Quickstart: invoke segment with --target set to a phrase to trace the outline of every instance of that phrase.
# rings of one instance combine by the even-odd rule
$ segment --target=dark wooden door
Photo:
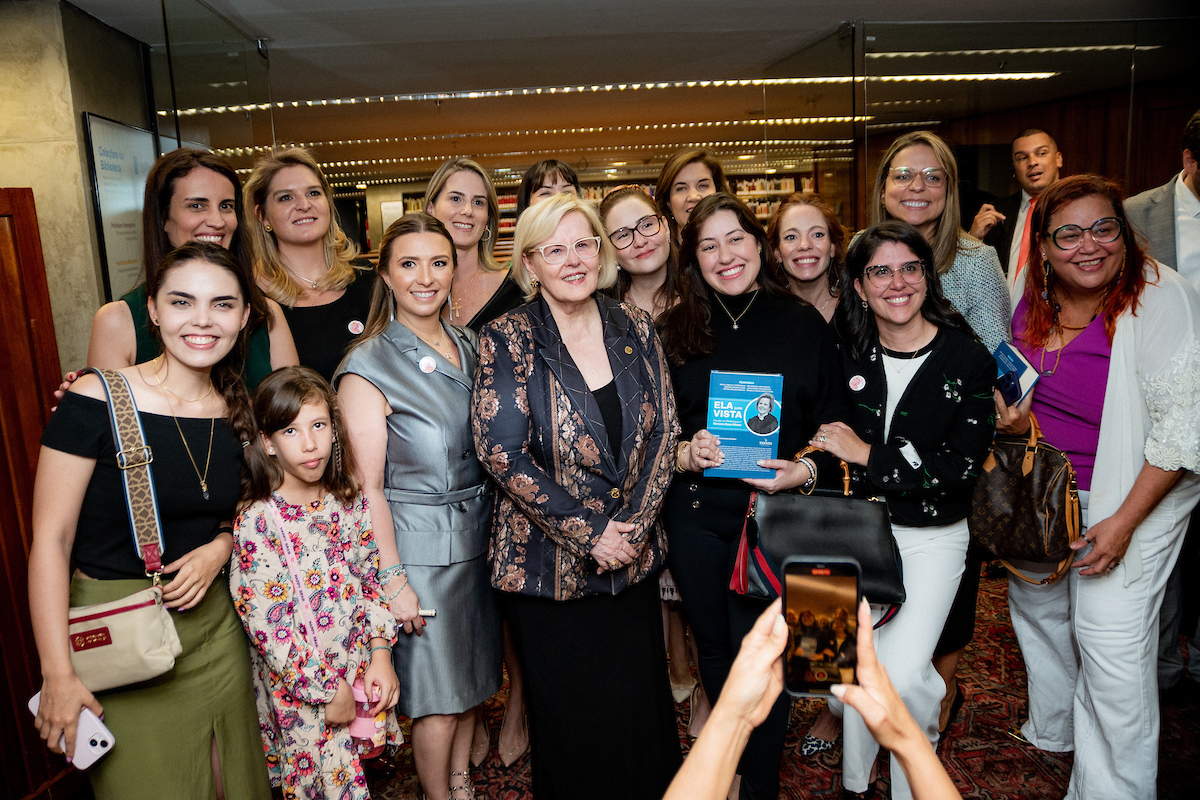
[[[4,449],[0,462],[0,669],[0,797],[51,800],[89,795],[84,775],[66,765],[64,760],[45,749],[32,724],[26,701],[41,687],[40,671],[30,621],[27,582],[27,560],[32,536],[30,507],[41,432],[50,414],[54,388],[62,381],[32,189],[0,189],[0,445]]]

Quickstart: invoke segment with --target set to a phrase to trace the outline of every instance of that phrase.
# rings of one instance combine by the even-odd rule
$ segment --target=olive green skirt
[[[212,743],[216,739],[226,799],[231,800],[270,800],[271,795],[254,699],[247,638],[234,609],[225,575],[219,575],[197,607],[185,612],[171,611],[183,649],[172,671],[150,681],[97,694],[104,709],[104,722],[114,735],[115,747],[88,771],[97,800],[208,800],[216,795],[211,755]],[[70,585],[71,606],[89,605],[118,599],[150,586],[150,580],[92,580],[75,577]]]

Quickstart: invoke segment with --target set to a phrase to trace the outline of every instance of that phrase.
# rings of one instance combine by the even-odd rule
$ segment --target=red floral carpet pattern
[[[967,698],[938,755],[964,798],[979,800],[1036,800],[1061,798],[1067,791],[1072,755],[1045,753],[1015,741],[1006,734],[1025,716],[1025,673],[1020,651],[1008,617],[1006,580],[985,577],[981,582],[976,634],[959,667],[960,684]],[[1197,796],[1200,779],[1200,705],[1194,697],[1163,708],[1160,744],[1159,800],[1190,800]],[[820,702],[801,700],[795,703],[781,771],[781,798],[839,799],[841,746],[809,759],[799,755],[800,741],[822,706]],[[528,755],[506,770],[493,750],[483,764],[472,772],[479,799],[524,800],[531,797]],[[422,796],[413,766],[411,748],[406,744],[397,755],[394,771],[373,775],[371,796],[383,800],[419,800]],[[494,747],[504,708],[495,697],[484,708]],[[681,740],[686,751],[687,703],[677,706]],[[579,722],[586,725],[587,696],[581,688]],[[887,783],[887,757],[881,754],[881,787]]]

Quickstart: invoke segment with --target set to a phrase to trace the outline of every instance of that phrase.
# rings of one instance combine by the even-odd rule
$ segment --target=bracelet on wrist
[[[373,653],[379,650],[383,650],[391,653],[391,646],[379,645],[381,646],[375,646],[370,648],[370,653],[373,657]]]
[[[377,572],[377,581],[381,586],[389,581],[398,575],[406,575],[406,571],[403,565],[399,564],[382,569]]]
[[[389,603],[401,594],[404,589],[408,586],[408,578],[405,573],[403,582],[401,585],[393,594],[385,597],[385,602]]]
[[[679,474],[687,471],[683,464],[682,459],[687,447],[690,447],[690,440],[683,440],[677,444],[675,469]]]
[[[817,471],[815,463],[810,459],[806,457],[800,457],[796,462],[806,466],[810,472],[810,476],[808,480],[798,488],[802,494],[808,495],[814,490],[817,477]]]

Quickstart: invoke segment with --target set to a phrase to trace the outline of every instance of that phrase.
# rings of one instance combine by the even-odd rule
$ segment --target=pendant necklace
[[[738,322],[747,312],[757,296],[759,289],[755,289],[749,301],[746,306],[736,317],[730,312],[721,299],[720,293],[714,291],[714,296],[721,307],[730,318],[732,322],[732,330],[739,330]]]
[[[215,418],[210,418],[210,434],[204,472],[201,474],[174,411],[170,396],[173,395],[186,402],[193,403],[205,399],[213,390],[211,379],[207,391],[199,397],[190,400],[178,396],[162,383],[166,376],[160,381],[155,373],[156,386],[164,391],[171,415],[184,446],[189,459],[199,481],[203,499],[207,501],[210,497],[207,484],[215,426]]]
[[[284,267],[297,281],[309,284],[312,290],[317,290],[317,282],[306,277],[301,276],[285,264]]]

